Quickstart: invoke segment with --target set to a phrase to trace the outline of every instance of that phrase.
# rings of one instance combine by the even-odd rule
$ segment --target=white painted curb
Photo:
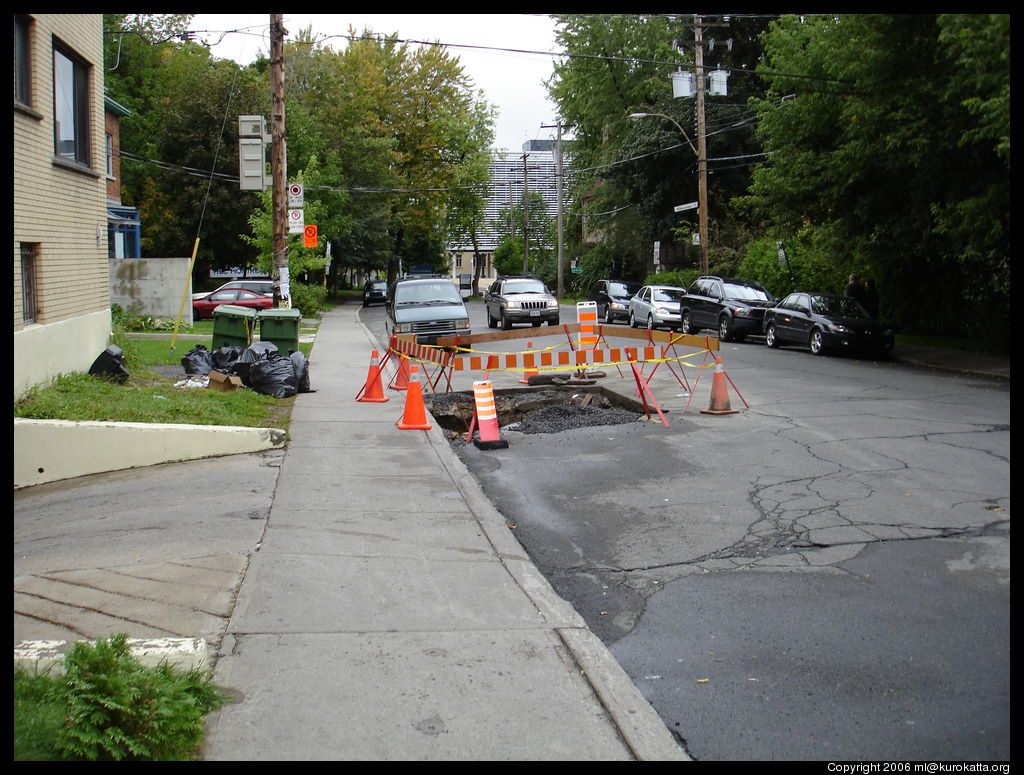
[[[187,460],[276,449],[284,446],[286,435],[283,429],[222,426],[47,420],[14,418],[14,488],[19,488],[86,475]]]
[[[143,666],[152,667],[166,664],[183,671],[194,669],[206,671],[210,670],[206,640],[199,638],[162,638],[158,639],[127,639],[132,654]],[[14,649],[14,665],[35,673],[47,671],[52,675],[59,675],[63,673],[64,658],[75,642],[58,640],[21,641]]]

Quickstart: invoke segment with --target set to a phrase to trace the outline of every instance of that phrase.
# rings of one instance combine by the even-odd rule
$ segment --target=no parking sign
[[[304,247],[309,248],[314,248],[318,246],[318,227],[315,225],[306,225],[304,229]]]

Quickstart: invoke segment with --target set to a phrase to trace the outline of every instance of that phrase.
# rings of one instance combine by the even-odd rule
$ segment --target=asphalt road
[[[507,432],[508,450],[484,451],[461,445],[458,451],[540,569],[602,639],[695,760],[1005,760],[1009,758],[1009,383],[842,356],[819,358],[792,347],[774,351],[753,340],[721,347],[727,374],[751,408],[725,417],[702,415],[710,373],[704,372],[693,406],[684,414],[688,391],[663,368],[650,385],[670,417],[670,427],[644,422],[536,436]],[[475,331],[486,331],[480,304],[470,304]],[[382,324],[382,310],[371,309],[363,317],[371,328]],[[631,385],[610,374],[608,382],[629,393]],[[699,370],[682,369],[692,390]],[[731,393],[733,408],[744,408],[736,392]]]

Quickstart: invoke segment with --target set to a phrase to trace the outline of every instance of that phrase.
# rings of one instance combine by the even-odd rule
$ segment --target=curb
[[[132,656],[145,666],[153,668],[167,663],[174,668],[185,671],[195,669],[210,671],[206,639],[196,638],[160,638],[156,639],[128,639]],[[88,641],[36,640],[19,642],[14,649],[14,667],[24,669],[36,674],[47,672],[52,675],[59,675],[63,673],[64,658],[76,642],[89,643]]]

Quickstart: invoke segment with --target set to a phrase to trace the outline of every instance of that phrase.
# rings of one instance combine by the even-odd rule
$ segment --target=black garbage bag
[[[297,389],[299,393],[305,393],[314,392],[311,388],[308,361],[301,351],[290,351],[289,359],[291,360],[295,373],[297,385]]]
[[[181,358],[181,364],[185,371],[186,375],[206,376],[213,367],[211,352],[202,344],[196,346]]]
[[[127,380],[129,373],[124,363],[123,351],[116,345],[111,344],[104,352],[99,355],[90,368],[89,374],[111,380],[122,384]]]
[[[225,373],[229,373],[234,365],[240,358],[242,350],[239,346],[225,344],[214,350],[211,356],[213,369]]]
[[[298,382],[294,366],[291,359],[275,352],[252,363],[249,367],[249,379],[252,387],[256,392],[278,398],[283,398],[295,395],[298,391]]]
[[[230,371],[240,377],[244,385],[251,388],[250,371],[252,364],[278,353],[278,347],[272,342],[259,341],[251,344],[242,352]]]

